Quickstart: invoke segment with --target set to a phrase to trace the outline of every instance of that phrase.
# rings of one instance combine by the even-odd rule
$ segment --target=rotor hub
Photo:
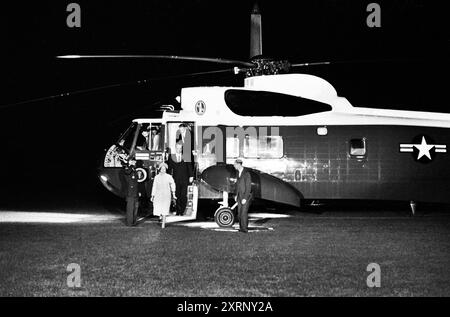
[[[246,77],[250,77],[266,75],[274,75],[290,73],[289,72],[291,64],[286,60],[277,60],[260,56],[255,56],[257,57],[252,58],[250,62],[254,64],[255,66],[251,68],[246,69]]]

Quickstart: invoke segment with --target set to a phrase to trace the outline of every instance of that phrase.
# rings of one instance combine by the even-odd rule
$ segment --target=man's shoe
[[[239,229],[239,232],[248,233],[248,230]]]

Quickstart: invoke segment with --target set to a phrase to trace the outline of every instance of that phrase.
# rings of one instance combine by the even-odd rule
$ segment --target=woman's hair
[[[158,170],[162,169],[160,168],[164,166],[166,169],[167,170],[168,169],[168,165],[167,164],[163,162],[164,163],[160,163],[158,167]]]

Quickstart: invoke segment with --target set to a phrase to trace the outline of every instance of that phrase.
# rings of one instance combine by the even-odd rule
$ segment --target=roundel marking
[[[206,111],[206,104],[205,102],[200,100],[200,101],[197,102],[195,106],[195,110],[198,115],[204,115]]]
[[[142,183],[143,182],[147,179],[148,175],[147,171],[145,169],[141,168],[137,168],[136,170],[138,177],[138,183]]]

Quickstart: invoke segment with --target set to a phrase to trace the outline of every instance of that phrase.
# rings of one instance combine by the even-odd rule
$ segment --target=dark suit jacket
[[[125,184],[127,184],[126,191],[127,198],[135,198],[139,197],[139,189],[138,176],[135,168],[133,167],[125,167],[124,172],[125,180]]]
[[[176,141],[177,143],[180,142],[184,145],[185,143],[190,142],[189,147],[190,145],[191,149],[194,147],[194,140],[193,133],[189,130],[186,131],[185,138],[184,142],[183,143],[183,138],[180,130],[179,129],[176,133]]]
[[[174,179],[176,186],[189,184],[189,178],[194,176],[193,175],[193,171],[192,164],[183,160],[179,162],[174,161],[176,160],[175,155],[169,155],[168,164],[169,170],[168,168],[168,173],[171,174]]]
[[[252,198],[251,187],[251,178],[250,174],[246,168],[244,168],[242,172],[240,177],[239,178],[239,173],[237,170],[237,179],[236,188],[237,198],[239,202],[243,199],[245,199],[248,201]]]
[[[181,143],[183,146],[183,154],[186,160],[190,160],[191,163],[194,163],[194,157],[192,152],[194,148],[194,139],[193,134],[190,130],[186,131],[186,133],[184,143],[180,130],[178,130],[176,134],[176,143]]]

